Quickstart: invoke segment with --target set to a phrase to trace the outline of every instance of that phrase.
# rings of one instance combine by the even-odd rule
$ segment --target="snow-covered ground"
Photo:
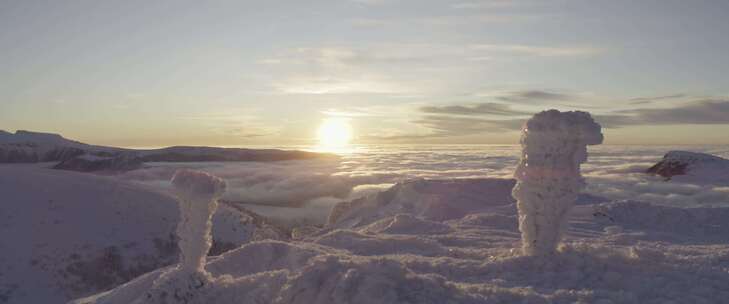
[[[147,272],[176,262],[178,252],[174,231],[179,215],[175,199],[163,193],[107,177],[50,169],[53,164],[0,164],[0,303],[58,303],[111,288]],[[215,214],[213,236],[217,252],[236,247],[253,239],[268,237],[282,239],[286,237],[276,230],[229,206],[221,206]]]
[[[221,204],[220,210],[231,211],[214,217],[213,236],[230,240],[227,248],[244,245],[219,257],[209,258],[206,267],[214,279],[202,287],[195,303],[725,303],[729,296],[729,209],[712,207],[729,206],[729,185],[676,179],[671,181],[642,172],[663,158],[665,152],[688,147],[591,147],[589,162],[581,167],[588,185],[570,216],[565,245],[552,260],[521,256],[516,207],[510,193],[514,183],[510,178],[520,155],[516,146],[445,146],[441,147],[373,147],[334,159],[256,163],[155,163],[145,168],[110,177],[46,169],[49,164],[0,166],[0,303],[56,303],[105,290],[125,281],[133,281],[77,303],[129,303],[143,294],[166,268],[151,271],[176,261],[176,249],[170,238],[177,220],[176,204],[166,193],[170,188],[169,178],[180,167],[199,169],[224,178],[229,188],[223,199],[241,204]],[[295,225],[304,222],[329,225],[294,229],[295,240],[288,240],[281,230],[269,226],[263,227],[248,214],[237,212],[240,205],[279,217],[278,221]],[[691,147],[692,151],[708,152],[723,157],[729,156],[728,147]],[[121,269],[131,269],[121,272],[94,270]],[[258,234],[250,233],[251,222]]]
[[[455,188],[462,190],[436,193],[431,190],[454,187],[454,181],[419,181],[397,186],[389,193],[372,196],[357,203],[344,206],[339,220],[296,241],[287,242],[267,241],[250,243],[207,262],[206,268],[212,275],[212,280],[197,287],[186,303],[722,303],[729,297],[729,209],[684,209],[631,201],[596,204],[580,204],[573,210],[565,243],[552,258],[521,256],[515,203],[502,193],[511,185],[500,180],[458,181],[469,185]],[[149,289],[166,269],[160,269],[106,293],[79,300],[73,303],[128,303],[145,298]],[[478,206],[473,213],[452,219],[422,211],[445,204],[454,204],[456,208]],[[490,189],[502,195],[491,197],[469,196],[464,190],[469,189]],[[170,300],[179,296],[171,291]]]

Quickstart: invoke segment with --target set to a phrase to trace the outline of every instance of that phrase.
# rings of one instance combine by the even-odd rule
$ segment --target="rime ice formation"
[[[200,293],[206,289],[202,288],[212,283],[214,279],[204,268],[206,261],[206,256],[212,244],[211,233],[212,223],[211,218],[218,206],[217,199],[225,192],[226,184],[222,179],[200,171],[183,169],[177,171],[171,180],[180,204],[180,220],[178,224],[177,233],[179,240],[180,260],[177,266],[161,274],[159,278],[155,280],[150,289],[132,303],[136,304],[149,303],[168,303],[172,298],[174,303],[193,303],[205,295]]]
[[[521,140],[522,156],[514,175],[518,182],[513,191],[513,195],[517,202],[519,217],[519,228],[521,232],[523,253],[527,255],[548,255],[554,253],[567,223],[568,212],[574,204],[579,192],[585,186],[580,171],[580,164],[587,160],[587,145],[601,144],[603,140],[601,128],[587,112],[560,112],[556,110],[549,110],[534,115],[523,127]]]
[[[203,172],[183,169],[176,172],[172,179],[172,183],[180,202],[180,222],[178,223],[177,234],[180,240],[179,245],[181,251],[180,268],[187,271],[204,271],[203,266],[206,255],[211,246],[212,242],[210,233],[212,226],[211,218],[218,206],[217,200],[225,190],[226,184],[222,179]]]

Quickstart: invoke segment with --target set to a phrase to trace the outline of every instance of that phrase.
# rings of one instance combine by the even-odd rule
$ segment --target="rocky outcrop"
[[[709,154],[695,152],[681,151],[670,151],[657,163],[645,172],[661,176],[668,180],[677,179],[687,181],[702,181],[706,182],[729,181],[729,160]]]

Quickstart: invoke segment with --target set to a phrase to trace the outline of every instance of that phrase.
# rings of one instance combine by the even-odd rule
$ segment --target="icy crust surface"
[[[205,269],[211,276],[193,287],[189,293],[180,293],[178,289],[167,290],[168,300],[147,303],[494,303],[722,303],[729,297],[729,214],[725,209],[699,208],[686,209],[656,206],[640,202],[628,201],[577,205],[571,211],[563,245],[550,258],[521,255],[517,211],[514,203],[492,204],[473,194],[442,194],[442,199],[461,197],[463,204],[483,204],[464,217],[447,219],[429,218],[421,214],[423,192],[394,187],[399,202],[416,206],[394,214],[381,212],[374,216],[371,209],[359,209],[368,220],[359,225],[337,226],[337,222],[292,242],[268,241],[253,242],[208,261]],[[128,303],[143,296],[168,269],[163,269],[148,274],[110,291],[71,303]],[[466,189],[471,181],[450,181]],[[505,182],[503,188],[493,192],[509,191]],[[349,215],[357,217],[353,208]]]

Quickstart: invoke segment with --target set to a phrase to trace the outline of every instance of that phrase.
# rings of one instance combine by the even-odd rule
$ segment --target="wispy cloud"
[[[619,127],[633,125],[670,125],[693,124],[701,125],[722,124],[729,124],[729,100],[717,99],[703,99],[693,101],[669,108],[644,108],[627,110],[623,110],[611,115],[606,115],[601,118],[604,122],[612,127]]]
[[[271,126],[262,122],[259,116],[253,111],[243,111],[231,109],[227,112],[211,112],[194,115],[179,117],[180,119],[189,120],[190,124],[194,124],[215,134],[240,138],[253,138],[258,137],[271,136],[280,132],[280,128]]]
[[[338,117],[365,117],[372,116],[372,114],[363,111],[355,110],[346,110],[332,109],[328,109],[320,112],[322,113],[322,114],[327,116]]]
[[[687,97],[687,95],[685,94],[671,94],[673,95],[668,95],[649,97],[638,97],[630,99],[632,105],[633,104],[645,104],[650,103],[655,101],[664,100],[675,99]]]
[[[417,110],[424,115],[410,122],[429,131],[416,134],[401,134],[379,138],[383,140],[413,140],[433,138],[452,137],[493,132],[518,131],[524,122],[532,113],[528,111],[516,110],[507,104],[485,103],[476,104],[437,106],[421,106]],[[696,100],[669,108],[643,108],[602,112],[597,112],[593,114],[596,120],[606,128],[617,128],[642,125],[690,125],[729,124],[729,100],[715,99]],[[557,96],[543,95],[547,98],[557,98]]]
[[[528,115],[530,112],[516,110],[512,109],[510,105],[494,103],[480,103],[473,105],[459,105],[437,106],[425,106],[420,108],[420,111],[425,113],[436,114],[468,115],[472,116],[475,115],[483,115],[487,114],[505,116],[524,115]]]
[[[550,101],[568,101],[576,99],[576,96],[570,94],[553,92],[540,90],[525,90],[521,91],[515,91],[506,93],[502,96],[498,96],[497,99],[508,102],[522,103],[527,102]]]
[[[392,2],[392,0],[349,0],[352,2],[365,5],[380,5],[384,4],[388,2]]]
[[[486,0],[482,1],[478,1],[462,2],[455,3],[450,5],[451,8],[456,9],[468,10],[477,9],[487,9],[505,7],[511,7],[516,6],[522,4],[522,2],[511,0]]]
[[[545,57],[563,57],[586,56],[599,54],[604,52],[606,49],[590,46],[543,46],[533,45],[511,44],[478,44],[471,47],[476,50],[497,53],[516,55],[527,55]]]
[[[274,88],[283,93],[308,94],[384,93],[391,94],[415,94],[434,90],[439,84],[444,86],[443,75],[471,70],[478,66],[487,65],[516,56],[552,57],[582,56],[596,53],[597,48],[548,46],[481,44],[458,46],[443,44],[386,43],[354,46],[303,47],[284,50],[273,56],[259,60],[259,64],[268,65],[269,71],[278,74],[270,77],[275,80]],[[504,101],[572,99],[569,95],[547,91],[532,91],[530,92],[512,92],[502,97]]]

